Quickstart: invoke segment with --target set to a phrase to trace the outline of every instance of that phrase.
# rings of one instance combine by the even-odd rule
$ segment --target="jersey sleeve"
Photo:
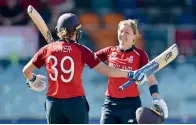
[[[44,56],[44,47],[42,47],[34,56],[32,60],[32,62],[37,68],[41,68],[44,64],[45,63]]]
[[[140,68],[147,64],[149,61],[149,59],[147,53],[143,51],[141,54],[143,55],[141,55]]]
[[[95,53],[98,58],[102,61],[106,61],[107,59],[108,52],[110,51],[111,47],[112,46],[108,47],[107,47],[100,50]]]
[[[82,59],[84,62],[85,63],[91,68],[93,68],[98,64],[101,62],[97,56],[88,48],[84,46],[81,46]]]

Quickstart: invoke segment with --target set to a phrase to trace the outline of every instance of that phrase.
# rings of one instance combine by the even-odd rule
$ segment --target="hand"
[[[165,119],[169,118],[168,117],[168,108],[166,103],[163,99],[159,98],[153,98],[153,103],[152,101],[153,105],[152,110],[154,110],[156,112],[160,113],[161,116]]]
[[[31,81],[27,79],[26,83],[27,81],[27,86],[31,88],[33,90],[38,92],[42,92],[46,87],[46,82],[44,80],[46,77],[42,75],[34,75],[34,79],[35,80]]]
[[[128,78],[131,78],[135,80],[137,85],[141,85],[147,81],[147,77],[146,77],[145,73],[141,72],[143,71],[137,70],[135,71],[129,71],[128,76]]]

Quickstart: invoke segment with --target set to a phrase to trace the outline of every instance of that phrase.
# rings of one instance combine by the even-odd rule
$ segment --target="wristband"
[[[158,90],[158,85],[156,84],[151,86],[150,85],[149,90],[151,95],[154,93],[159,93]]]
[[[37,75],[33,74],[33,78],[30,80],[28,81],[33,82],[36,80],[36,76]]]

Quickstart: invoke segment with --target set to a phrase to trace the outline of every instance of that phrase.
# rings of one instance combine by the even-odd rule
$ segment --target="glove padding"
[[[28,87],[29,87],[33,90],[38,92],[42,92],[46,87],[46,82],[44,80],[46,77],[42,75],[35,75],[35,77],[36,77],[34,81],[32,83],[31,81],[27,79],[26,82]]]
[[[147,81],[147,76],[146,78],[145,72],[144,74],[141,70],[138,70],[134,71],[130,71],[128,74],[128,78],[131,78],[135,80],[137,82],[134,82],[138,85],[141,85]]]
[[[153,105],[151,109],[156,112],[156,113],[160,115],[165,119],[169,118],[168,117],[168,108],[166,103],[163,99],[159,98],[153,98],[153,103],[152,101]]]

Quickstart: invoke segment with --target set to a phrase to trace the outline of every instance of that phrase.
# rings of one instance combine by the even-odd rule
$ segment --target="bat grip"
[[[122,91],[126,88],[131,84],[135,82],[136,81],[132,79],[128,81],[119,87],[119,91]]]

